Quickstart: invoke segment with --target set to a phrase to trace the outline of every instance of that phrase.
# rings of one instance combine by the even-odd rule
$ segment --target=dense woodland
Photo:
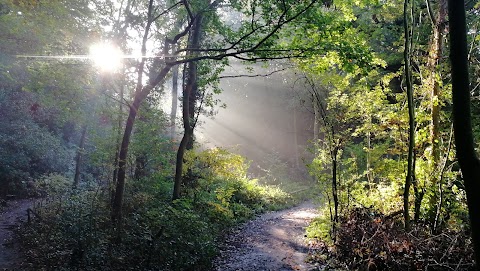
[[[18,229],[17,237],[24,246],[25,270],[210,270],[222,235],[234,226],[268,210],[284,208],[306,199],[322,201],[322,215],[309,226],[306,233],[316,244],[309,260],[328,270],[474,270],[475,249],[480,256],[478,230],[480,226],[480,165],[475,155],[480,134],[480,2],[475,1],[417,0],[122,0],[0,0],[0,195],[4,198],[37,197],[31,221]],[[211,117],[223,104],[218,98],[223,71],[234,61],[246,66],[275,64],[273,70],[288,70],[295,79],[291,104],[297,111],[311,114],[311,138],[306,148],[310,154],[295,166],[273,158],[267,176],[248,175],[249,160],[224,148],[205,149],[194,137],[200,115]],[[165,111],[165,97],[170,97],[171,108]],[[258,75],[253,70],[248,76],[263,76],[268,80],[270,74]]]

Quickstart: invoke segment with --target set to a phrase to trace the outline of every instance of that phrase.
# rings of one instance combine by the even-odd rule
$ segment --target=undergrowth
[[[315,240],[311,242],[311,252],[309,256],[309,261],[318,265],[324,270],[469,270],[475,270],[473,258],[473,245],[466,229],[446,230],[434,235],[424,223],[416,223],[411,230],[406,233],[401,218],[401,213],[395,213],[391,215],[385,215],[370,208],[353,208],[353,209],[340,218],[337,228],[336,239],[334,243],[328,236],[331,223],[328,219],[319,218],[309,226],[308,235]]]
[[[172,182],[167,171],[157,172],[149,177],[138,180],[131,179],[126,189],[127,193],[123,209],[124,215],[123,223],[120,229],[113,227],[110,220],[110,190],[97,182],[83,183],[81,187],[74,191],[64,188],[70,186],[70,181],[60,176],[47,176],[40,182],[42,194],[49,196],[39,202],[35,208],[36,220],[24,225],[18,233],[23,245],[27,260],[24,266],[24,270],[209,270],[212,258],[216,255],[218,240],[222,233],[239,222],[243,222],[264,211],[287,207],[295,202],[295,198],[278,187],[259,184],[257,180],[246,178],[246,171],[248,166],[242,157],[220,149],[215,149],[197,153],[190,153],[187,157],[187,164],[191,171],[185,173],[189,181],[184,187],[183,197],[171,203]]]

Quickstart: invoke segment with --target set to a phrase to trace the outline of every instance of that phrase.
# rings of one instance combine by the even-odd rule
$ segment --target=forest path
[[[226,238],[224,247],[221,250],[220,255],[214,262],[214,270],[221,271],[248,271],[252,270],[277,271],[297,271],[316,270],[314,266],[305,263],[305,259],[308,253],[308,246],[305,239],[305,228],[314,217],[318,216],[318,206],[310,202],[305,202],[295,207],[280,211],[267,213],[243,225],[234,231]]]
[[[14,229],[18,226],[21,221],[25,221],[27,217],[27,209],[33,207],[33,199],[23,199],[19,200],[15,200],[7,201],[7,205],[0,215],[0,270],[18,270],[18,266],[21,264],[22,258],[21,254],[19,251],[19,246],[14,239]]]

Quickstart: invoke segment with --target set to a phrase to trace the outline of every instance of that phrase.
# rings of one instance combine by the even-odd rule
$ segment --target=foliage
[[[335,48],[323,55],[318,55],[298,61],[298,67],[303,74],[306,96],[311,95],[310,110],[314,112],[321,136],[312,143],[314,156],[309,166],[310,174],[315,177],[327,203],[322,217],[314,222],[308,230],[309,234],[329,241],[335,240],[334,231],[338,226],[340,237],[343,226],[333,222],[332,209],[337,195],[341,212],[345,217],[358,208],[369,208],[384,213],[394,213],[402,210],[402,192],[404,188],[408,131],[408,118],[401,58],[403,39],[402,32],[403,20],[401,16],[402,1],[392,1],[384,5],[378,3],[339,1],[335,9],[326,9],[324,16],[316,16],[340,28],[327,33],[332,35],[320,38],[335,45],[343,44],[334,39],[345,33],[355,33],[355,38],[345,39],[371,61],[369,67],[361,65],[363,58],[358,58],[348,46]],[[414,100],[416,115],[414,156],[415,176],[411,195],[407,200],[410,204],[417,227],[428,226],[433,233],[457,234],[465,220],[466,204],[462,179],[454,157],[455,150],[452,144],[451,111],[451,88],[447,63],[442,55],[449,44],[441,45],[440,51],[434,51],[435,31],[436,25],[427,16],[426,7],[415,2],[413,8],[415,41],[412,48]],[[472,49],[477,45],[476,34],[468,33]],[[478,20],[470,18],[471,29],[477,29]],[[434,18],[440,8],[437,2],[433,6]],[[439,107],[438,122],[434,122],[434,111]],[[331,186],[337,176],[337,192]],[[345,63],[345,55],[350,53],[352,60]],[[434,85],[438,86],[439,94],[432,94]],[[448,33],[442,31],[440,38],[442,42]],[[397,226],[395,235],[400,235],[401,224]],[[434,56],[439,58],[433,65],[430,59]],[[344,249],[342,244],[337,242],[335,248]],[[338,147],[338,157],[331,154]],[[380,264],[377,268],[391,268]],[[363,268],[358,265],[350,268]]]
[[[48,196],[53,197],[57,195],[64,195],[68,193],[71,189],[72,185],[72,180],[60,174],[56,173],[57,174],[51,174],[44,176],[35,182],[35,192],[41,196],[44,197]]]
[[[192,157],[192,151],[188,155],[187,164],[192,163],[188,161],[193,161],[192,168],[193,172],[199,175],[198,185],[186,193],[193,193],[195,198],[200,197],[206,191],[214,190],[216,195],[216,199],[209,199],[213,202],[219,201],[220,205],[219,210],[226,208],[230,208],[234,211],[233,215],[236,216],[235,212],[247,212],[242,219],[250,217],[257,212],[261,212],[271,208],[279,208],[287,206],[292,203],[292,198],[279,187],[270,185],[259,185],[257,180],[247,178],[247,171],[249,166],[244,157],[221,148],[215,148],[209,150],[203,151]],[[250,210],[255,211],[249,214]]]
[[[160,106],[156,100],[152,98],[149,104],[145,104],[142,108],[137,125],[134,138],[132,141],[131,164],[135,166],[135,172],[134,174],[137,179],[147,175],[150,175],[162,168],[165,174],[170,173],[171,166],[170,165],[173,160],[173,154],[172,149],[176,147],[173,141],[166,134],[167,119],[164,112],[156,108]]]
[[[95,30],[95,25],[87,22],[91,14],[86,1],[7,1],[0,3],[0,34],[3,38],[0,44],[0,78],[1,83],[0,108],[0,123],[3,129],[0,133],[0,161],[0,178],[2,182],[2,194],[23,194],[26,188],[32,188],[36,180],[42,176],[54,173],[69,175],[75,152],[74,144],[78,133],[76,125],[85,121],[83,110],[90,95],[83,95],[91,82],[91,72],[83,65],[75,65],[67,60],[55,63],[43,61],[28,62],[28,56],[43,55],[62,55],[76,53],[84,49],[79,48],[90,36],[89,31]]]
[[[51,108],[46,108],[36,103],[35,96],[30,93],[22,91],[7,89],[2,89],[0,96],[0,125],[2,128],[0,131],[0,148],[2,151],[0,154],[0,179],[2,182],[1,194],[12,193],[20,193],[26,189],[28,183],[42,175],[57,172],[65,172],[67,169],[72,158],[72,152],[65,144],[61,137],[61,127],[56,126],[56,116]]]
[[[65,187],[65,179],[58,175],[45,178],[40,187],[48,187],[50,201],[41,200],[41,207],[34,210],[42,218],[24,226],[19,233],[27,253],[28,261],[34,271],[39,269],[74,270],[209,270],[212,258],[216,255],[216,248],[220,235],[230,227],[248,219],[261,212],[291,204],[291,197],[278,188],[260,185],[256,181],[246,178],[247,165],[244,158],[223,149],[211,149],[196,154],[190,153],[188,157],[194,160],[196,174],[200,175],[198,183],[187,190],[183,198],[170,203],[171,183],[166,177],[159,174],[129,183],[127,197],[124,208],[126,218],[119,235],[111,228],[108,195],[101,185],[84,185],[72,195]]]
[[[332,233],[332,225],[333,221],[328,213],[329,213],[328,207],[324,207],[321,211],[320,216],[314,219],[306,229],[306,234],[309,239],[314,239],[321,240],[329,245],[333,245]]]

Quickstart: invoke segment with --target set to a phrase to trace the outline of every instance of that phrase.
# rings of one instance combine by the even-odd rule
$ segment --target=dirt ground
[[[317,270],[316,267],[305,263],[305,259],[308,254],[308,245],[305,239],[305,228],[314,217],[318,216],[317,206],[310,202],[307,202],[295,207],[281,211],[267,213],[243,225],[234,231],[226,238],[224,247],[221,250],[220,256],[214,261],[215,271],[245,271],[254,270],[289,271],[293,270],[298,271]]]
[[[2,211],[0,215],[0,270],[18,270],[18,267],[22,260],[20,251],[18,250],[18,246],[13,239],[14,235],[13,230],[18,226],[20,221],[25,221],[27,218],[27,209],[33,205],[33,200],[29,199],[24,199],[20,200],[15,200],[7,201],[7,206]]]

